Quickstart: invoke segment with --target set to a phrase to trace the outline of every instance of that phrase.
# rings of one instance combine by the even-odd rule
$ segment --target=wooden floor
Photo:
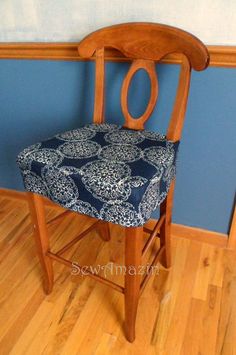
[[[0,262],[0,354],[28,354],[32,355],[45,354],[64,354],[68,355],[79,354],[164,354],[168,355],[191,354],[201,355],[222,354],[227,355],[236,354],[236,255],[232,252],[223,250],[210,245],[181,238],[173,238],[173,268],[169,271],[161,269],[159,275],[152,277],[140,300],[137,321],[136,341],[132,344],[126,341],[123,332],[123,296],[107,287],[87,278],[71,275],[71,270],[55,262],[55,284],[53,292],[48,296],[44,295],[41,284],[41,272],[35,252],[27,206],[23,201],[1,198],[0,203]],[[112,226],[112,242],[106,243],[94,232],[66,254],[72,260],[87,265],[106,265],[107,263],[122,264],[123,246],[123,232],[121,228]],[[85,228],[90,222],[85,218],[69,215],[60,223],[50,225],[52,250],[56,250],[65,242],[79,234],[80,228]],[[50,219],[60,213],[59,209],[47,208],[47,218]],[[113,276],[113,280],[122,279],[122,275]]]

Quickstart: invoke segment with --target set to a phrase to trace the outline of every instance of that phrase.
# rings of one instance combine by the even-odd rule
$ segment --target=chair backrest
[[[174,141],[180,140],[184,119],[189,89],[191,68],[199,71],[204,69],[208,66],[209,60],[209,54],[204,44],[198,39],[189,33],[174,27],[160,24],[150,23],[126,23],[103,28],[90,34],[81,41],[78,48],[80,56],[84,58],[91,58],[95,53],[96,61],[95,96],[94,111],[94,123],[100,123],[104,122],[104,101],[105,49],[112,48],[117,50],[133,61],[131,66],[123,82],[121,94],[121,105],[125,120],[125,127],[133,129],[143,129],[145,123],[153,111],[156,104],[158,93],[158,83],[155,68],[155,62],[159,61],[167,55],[173,53],[182,53],[183,57],[177,92],[172,114],[167,132],[167,138]],[[132,117],[128,109],[128,89],[133,76],[140,69],[145,69],[150,79],[151,89],[150,99],[145,112],[141,116],[137,118]]]

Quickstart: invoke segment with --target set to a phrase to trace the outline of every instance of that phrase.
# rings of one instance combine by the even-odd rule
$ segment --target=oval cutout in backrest
[[[151,83],[150,78],[148,74],[145,69],[141,68],[134,73],[134,74],[131,80],[128,92],[128,110],[130,114],[134,119],[138,119],[139,117],[143,115],[147,108],[147,106],[150,100],[151,90]]]
[[[157,76],[155,68],[155,62],[150,60],[137,59],[139,60],[134,60],[125,78],[122,86],[121,97],[121,105],[123,114],[125,118],[125,127],[133,129],[144,129],[144,124],[148,118],[149,118],[155,107],[158,94],[158,87]],[[147,104],[146,109],[142,114],[135,118],[131,115],[128,106],[128,98],[129,94],[130,86],[137,72],[140,72],[141,69],[145,71],[149,78],[150,84],[150,92],[149,99]]]

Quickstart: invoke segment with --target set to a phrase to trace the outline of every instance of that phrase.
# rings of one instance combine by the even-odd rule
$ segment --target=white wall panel
[[[43,41],[78,41],[85,35],[93,30],[104,26],[122,22],[143,21],[157,22],[169,24],[182,28],[191,32],[200,38],[207,44],[236,45],[236,0],[146,0],[146,2],[142,0],[0,0],[0,42]]]

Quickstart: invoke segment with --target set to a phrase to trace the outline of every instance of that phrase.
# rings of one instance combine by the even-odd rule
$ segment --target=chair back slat
[[[123,82],[121,94],[121,105],[125,120],[124,126],[133,129],[143,129],[145,123],[153,111],[157,100],[158,92],[158,83],[155,68],[155,62],[157,62],[167,55],[173,53],[182,53],[184,58],[181,65],[181,70],[176,98],[169,126],[167,132],[168,139],[179,140],[181,136],[189,89],[191,68],[199,71],[204,69],[208,66],[209,60],[209,55],[206,47],[199,39],[189,33],[177,28],[161,24],[147,23],[127,23],[103,28],[90,34],[81,41],[78,48],[80,56],[84,58],[91,58],[95,53],[96,62],[95,98],[94,109],[94,123],[100,123],[104,122],[104,107],[105,69],[104,65],[105,57],[105,50],[111,48],[118,50],[125,56],[134,61],[133,62]],[[141,69],[144,69],[150,78],[151,88],[150,100],[145,111],[139,118],[133,118],[128,109],[128,92],[131,81],[136,72]]]
[[[179,79],[177,91],[175,101],[172,113],[167,132],[167,139],[174,141],[177,141],[181,139],[182,132],[184,121],[187,104],[188,97],[190,84],[191,74],[191,68],[187,58],[183,58]]]
[[[104,121],[104,117],[105,95],[105,70],[104,51],[104,47],[102,48],[98,48],[96,51],[96,57],[95,78],[95,90],[94,107],[94,111],[93,122],[97,124],[103,123]]]

